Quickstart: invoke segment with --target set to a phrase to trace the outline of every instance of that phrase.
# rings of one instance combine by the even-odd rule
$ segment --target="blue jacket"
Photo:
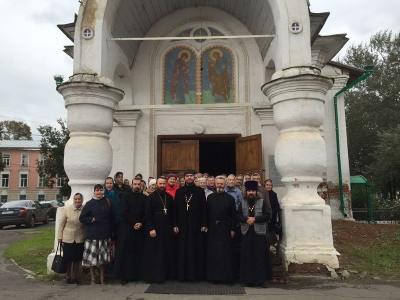
[[[240,189],[236,187],[230,187],[226,186],[225,188],[225,192],[229,194],[235,198],[236,211],[237,209],[238,211],[239,206],[242,202],[242,193]]]

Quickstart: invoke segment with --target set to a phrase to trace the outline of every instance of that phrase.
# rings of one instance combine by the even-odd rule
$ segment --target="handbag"
[[[266,233],[266,236],[267,242],[269,246],[274,245],[278,242],[277,238],[274,232],[272,231],[270,231]]]
[[[67,268],[67,264],[64,260],[62,254],[61,256],[62,250],[63,248],[62,243],[59,242],[57,247],[56,254],[53,261],[51,269],[55,272],[61,274],[66,273]],[[60,251],[58,254],[58,250],[60,249]]]

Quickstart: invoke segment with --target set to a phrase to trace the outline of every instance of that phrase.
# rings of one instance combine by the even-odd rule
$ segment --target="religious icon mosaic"
[[[184,46],[175,46],[165,55],[164,62],[164,93],[163,104],[202,104],[225,103],[231,103],[235,102],[234,62],[234,58],[231,50],[223,46],[214,46],[204,49],[201,54],[196,54],[191,48]]]

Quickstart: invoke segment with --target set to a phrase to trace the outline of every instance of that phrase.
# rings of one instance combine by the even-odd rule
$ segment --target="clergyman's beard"
[[[194,181],[192,181],[188,180],[187,182],[186,180],[186,185],[191,186],[194,184]]]
[[[222,188],[217,188],[216,191],[218,193],[223,193],[224,191],[224,189]]]
[[[158,194],[159,192],[160,194],[165,192],[165,187],[157,187]]]
[[[256,196],[252,195],[248,195],[247,198],[248,204],[249,206],[253,206],[254,205],[256,200]]]

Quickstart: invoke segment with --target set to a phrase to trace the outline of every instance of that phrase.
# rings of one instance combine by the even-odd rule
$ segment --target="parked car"
[[[46,225],[49,221],[49,216],[48,209],[43,207],[38,201],[28,200],[19,200],[15,201],[6,202],[3,206],[0,207],[0,230],[5,226],[11,225],[15,225],[19,227],[23,224],[28,228],[34,227],[35,223],[42,222]]]
[[[49,214],[49,218],[55,220],[56,218],[57,208],[60,207],[64,206],[64,203],[56,200],[52,200],[50,201],[43,201],[39,203],[43,206],[43,207],[48,209]]]

